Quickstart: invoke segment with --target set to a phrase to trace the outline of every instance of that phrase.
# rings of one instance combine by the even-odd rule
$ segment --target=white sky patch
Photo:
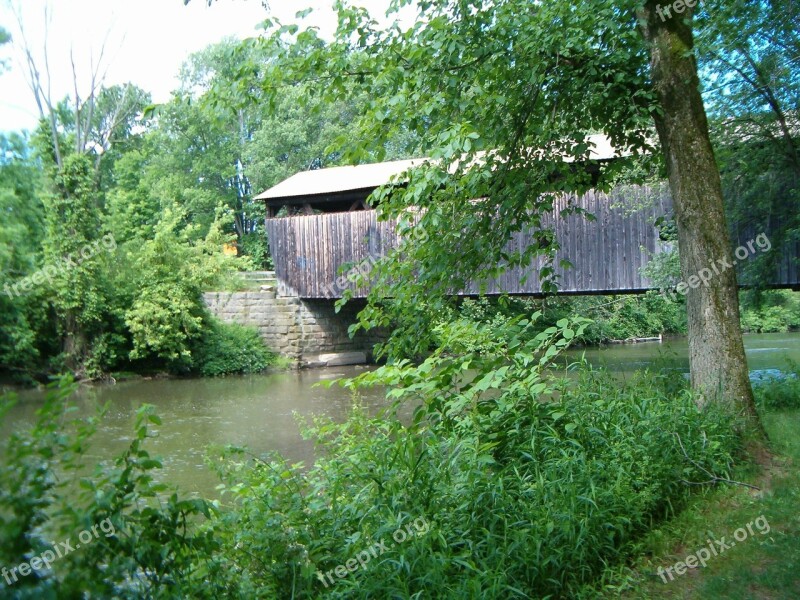
[[[70,52],[72,48],[79,77],[79,92],[85,94],[88,87],[91,59],[98,60],[103,41],[107,38],[103,62],[107,69],[106,86],[131,82],[151,93],[155,102],[165,102],[178,85],[177,76],[181,65],[191,54],[227,37],[245,38],[259,34],[258,24],[269,16],[276,17],[284,23],[294,22],[296,13],[307,6],[315,9],[303,23],[318,26],[323,36],[330,37],[336,26],[330,0],[270,0],[268,13],[259,0],[215,0],[210,7],[205,0],[192,0],[187,7],[179,0],[12,0],[21,12],[26,35],[38,61],[43,65],[43,49],[45,36],[49,53],[52,96],[54,102],[73,92]],[[24,62],[16,21],[7,1],[0,0],[0,25],[9,31],[15,39],[0,49],[0,59],[8,57],[10,69],[0,74],[0,130],[8,131],[34,128],[37,122],[38,110],[26,82]],[[386,9],[387,0],[361,0],[381,21]],[[49,27],[45,28],[45,6],[49,6]]]

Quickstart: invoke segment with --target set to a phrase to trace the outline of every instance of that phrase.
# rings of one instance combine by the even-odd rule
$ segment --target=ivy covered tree
[[[54,272],[49,281],[53,291],[52,304],[58,317],[66,368],[85,376],[85,367],[96,337],[102,328],[103,315],[107,302],[100,252],[101,221],[95,175],[91,159],[83,153],[64,156],[62,166],[50,175],[51,193],[44,193],[44,210],[46,226],[43,242],[45,265]]]

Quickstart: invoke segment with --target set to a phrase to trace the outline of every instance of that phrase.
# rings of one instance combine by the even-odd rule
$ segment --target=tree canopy
[[[363,327],[405,321],[395,339],[412,340],[412,350],[422,351],[431,341],[422,306],[436,313],[449,303],[448,296],[471,280],[486,281],[497,273],[498,265],[525,263],[538,256],[549,257],[556,246],[545,231],[539,243],[517,253],[506,250],[512,234],[523,228],[539,228],[541,214],[552,209],[551,194],[611,185],[625,161],[591,174],[583,167],[590,155],[589,134],[606,133],[619,153],[635,159],[653,152],[662,155],[675,201],[683,278],[688,279],[708,262],[730,255],[729,231],[723,211],[721,183],[702,100],[700,74],[723,87],[710,107],[713,114],[732,101],[746,118],[764,119],[768,130],[776,125],[791,164],[794,142],[781,108],[794,96],[781,83],[794,72],[774,56],[796,47],[790,23],[797,17],[789,4],[757,2],[725,9],[722,3],[710,2],[697,9],[700,47],[694,46],[695,8],[687,7],[665,18],[657,2],[530,3],[513,0],[455,2],[435,0],[414,5],[416,18],[410,22],[401,15],[408,2],[389,2],[388,23],[380,23],[365,10],[345,2],[336,3],[339,24],[332,42],[321,39],[316,29],[269,21],[271,36],[248,43],[279,57],[274,63],[248,66],[242,73],[255,72],[241,87],[258,89],[274,102],[285,89],[312,84],[329,103],[362,91],[370,96],[359,120],[360,133],[347,154],[355,162],[405,128],[416,133],[431,163],[411,174],[407,188],[383,192],[374,198],[383,217],[399,217],[409,205],[423,208],[420,225],[429,232],[426,243],[404,249],[404,259],[385,268],[382,288],[361,315]],[[734,272],[725,272],[706,289],[690,290],[688,300],[694,383],[709,395],[736,398],[753,412],[738,316],[737,284]],[[746,32],[762,35],[761,41],[729,40],[738,21],[747,22]],[[782,88],[779,96],[769,91],[766,80]],[[541,275],[553,276],[552,266],[545,263]],[[711,238],[700,231],[711,224],[715,229]],[[705,70],[698,70],[697,59],[703,56]],[[721,355],[719,361],[706,362],[708,355]],[[768,18],[757,13],[768,7]]]

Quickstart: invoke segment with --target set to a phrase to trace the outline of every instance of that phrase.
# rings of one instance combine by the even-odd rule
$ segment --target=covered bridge
[[[405,160],[366,165],[337,167],[301,172],[256,197],[266,203],[266,230],[278,282],[278,295],[311,299],[331,299],[341,297],[344,289],[353,289],[353,297],[365,297],[369,289],[354,289],[352,283],[343,277],[343,271],[363,261],[380,258],[399,243],[395,221],[377,221],[377,212],[369,207],[366,200],[375,189],[389,183],[422,160]],[[628,186],[617,189],[608,194],[592,191],[582,196],[563,196],[556,202],[553,213],[546,215],[544,225],[552,227],[560,245],[555,264],[567,259],[573,268],[556,268],[560,292],[571,294],[602,294],[641,293],[653,288],[653,283],[641,274],[641,268],[656,254],[672,248],[671,244],[662,241],[655,223],[657,219],[670,213],[672,202],[666,185],[654,187]],[[535,261],[527,267],[509,269],[489,285],[487,293],[537,296],[542,293],[538,272],[541,265]],[[774,280],[775,287],[798,288],[798,260],[800,244],[795,243],[781,255]],[[562,219],[556,215],[570,203],[595,216],[593,222],[578,213]],[[530,232],[516,234],[510,245],[517,250],[527,247],[531,239]],[[474,295],[478,290],[472,286],[461,295]],[[600,160],[611,158],[606,155],[594,157]],[[761,232],[752,232],[748,240]]]

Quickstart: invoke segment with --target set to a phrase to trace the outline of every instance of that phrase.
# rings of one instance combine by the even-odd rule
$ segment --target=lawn
[[[653,530],[642,543],[639,561],[621,575],[622,584],[609,587],[607,598],[725,599],[736,600],[755,599],[800,599],[800,513],[800,409],[765,412],[763,418],[770,440],[768,447],[754,445],[751,450],[754,461],[739,468],[735,479],[757,486],[759,490],[737,485],[723,485],[698,496],[693,503],[675,518]],[[706,565],[675,569],[676,564],[695,554],[706,559]],[[702,551],[709,548],[709,539],[714,550]]]

